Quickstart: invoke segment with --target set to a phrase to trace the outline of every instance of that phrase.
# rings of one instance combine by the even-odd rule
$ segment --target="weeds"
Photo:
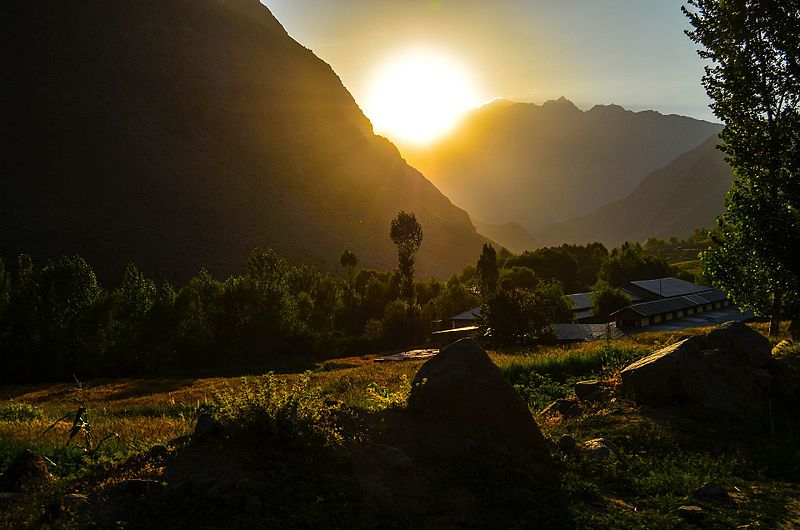
[[[411,385],[408,376],[400,374],[400,388],[393,391],[373,381],[367,387],[367,398],[375,404],[372,410],[384,410],[390,408],[399,408],[406,405],[411,389]]]
[[[118,438],[119,434],[115,432],[111,432],[101,439],[97,445],[94,445],[92,434],[92,425],[88,418],[88,410],[84,407],[79,407],[72,420],[72,425],[68,433],[68,438],[65,445],[69,445],[75,438],[79,436],[83,438],[84,445],[75,444],[75,446],[82,450],[87,455],[94,455],[99,451],[104,442],[112,438]],[[53,429],[60,423],[69,419],[73,414],[69,413],[52,423],[42,434],[45,434]]]
[[[43,416],[43,411],[37,407],[24,403],[18,403],[12,402],[0,406],[0,421],[13,422],[26,422],[41,419]]]
[[[335,422],[335,415],[339,405],[326,401],[320,389],[312,384],[310,371],[291,382],[272,373],[259,377],[244,378],[235,390],[228,384],[213,390],[213,398],[209,406],[213,416],[224,428],[254,435],[267,435],[289,446],[333,445],[342,442],[342,435]]]

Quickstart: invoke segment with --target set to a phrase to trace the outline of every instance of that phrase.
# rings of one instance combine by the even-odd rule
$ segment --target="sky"
[[[564,96],[586,110],[594,105],[615,103],[631,110],[653,109],[666,114],[673,113],[716,121],[708,108],[708,99],[700,83],[704,65],[696,54],[696,46],[682,33],[689,25],[680,10],[681,0],[292,0],[262,0],[294,38],[332,66],[360,106],[371,97],[376,75],[387,62],[412,50],[432,50],[456,62],[474,88],[476,104],[500,97],[516,101],[538,103]]]

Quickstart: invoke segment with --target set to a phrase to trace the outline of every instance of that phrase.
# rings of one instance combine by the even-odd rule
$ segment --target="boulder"
[[[730,499],[728,492],[720,485],[714,482],[707,482],[692,493],[692,497],[699,500],[712,501],[720,501],[718,502],[726,501]]]
[[[562,452],[566,454],[572,454],[576,452],[577,448],[575,439],[569,435],[565,434],[560,437],[558,444],[558,449]]]
[[[635,400],[640,404],[661,405],[683,402],[702,393],[704,384],[703,352],[695,339],[689,338],[657,351],[652,354],[629,365],[621,373],[624,388],[633,394]]]
[[[13,492],[22,490],[28,484],[43,480],[48,480],[52,478],[48,468],[46,460],[41,456],[27,449],[26,449],[13,461],[5,472],[0,477],[0,492]]]
[[[769,371],[773,361],[768,357],[764,363],[764,355],[770,356],[768,341],[764,337],[740,323],[727,323],[704,335],[694,336],[660,350],[626,367],[621,374],[624,389],[640,404],[655,406],[678,404],[688,404],[739,415],[757,413],[766,410],[773,378]]]
[[[603,398],[604,390],[603,382],[596,380],[587,380],[585,381],[580,381],[575,384],[574,388],[576,396],[579,401],[597,401]]]
[[[219,433],[222,430],[219,424],[209,413],[201,413],[197,420],[193,435],[194,440],[199,441],[213,436]]]
[[[710,331],[705,338],[705,350],[724,350],[732,355],[738,356],[749,365],[756,368],[763,368],[768,364],[772,357],[769,340],[762,335],[741,322],[727,322]]]
[[[588,440],[581,445],[581,452],[589,457],[601,460],[614,456],[616,449],[615,445],[609,441],[603,438],[598,438],[596,439]]]
[[[412,413],[464,431],[485,435],[493,440],[501,441],[535,451],[545,455],[549,454],[546,442],[533,418],[527,405],[478,343],[471,339],[462,339],[441,350],[439,354],[424,363],[414,378],[408,404],[408,408]]]
[[[684,519],[689,523],[698,523],[702,521],[705,517],[706,513],[701,507],[693,505],[686,505],[680,506],[677,510],[677,515]]]

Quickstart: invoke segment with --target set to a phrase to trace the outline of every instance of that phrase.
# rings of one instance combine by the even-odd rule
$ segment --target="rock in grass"
[[[677,510],[677,514],[686,521],[690,523],[698,523],[702,521],[705,517],[706,513],[701,507],[693,505],[686,505],[680,506]]]
[[[566,454],[572,454],[577,451],[576,440],[571,436],[566,434],[561,436],[557,444],[560,451]]]
[[[547,416],[551,416],[558,414],[566,418],[574,417],[580,414],[581,410],[579,403],[573,399],[558,399],[552,403],[540,412],[539,415],[547,417]]]
[[[580,381],[576,383],[574,388],[576,396],[579,401],[597,401],[603,398],[603,382],[596,380],[588,380],[584,381]]]
[[[198,418],[194,431],[193,438],[195,441],[199,441],[209,437],[219,432],[220,426],[209,413],[201,413]]]
[[[729,354],[738,356],[749,365],[756,368],[764,368],[772,358],[771,350],[768,339],[742,322],[727,322],[710,331],[706,336],[704,350],[726,350]]]
[[[726,501],[730,499],[728,492],[719,484],[714,482],[707,482],[692,493],[692,497],[700,500],[713,501]]]
[[[62,509],[69,511],[78,511],[85,508],[88,504],[88,499],[87,495],[83,494],[75,493],[71,493],[63,496],[61,500]]]
[[[603,438],[598,438],[596,439],[588,440],[581,445],[581,452],[589,457],[600,460],[610,458],[615,455],[616,447],[613,443]]]
[[[12,492],[19,491],[29,484],[44,480],[48,480],[53,478],[48,469],[46,460],[41,456],[28,449],[26,449],[15,459],[4,473],[0,477],[0,492]]]
[[[632,394],[637,403],[654,406],[671,405],[692,405],[737,416],[759,414],[767,411],[770,404],[770,395],[774,377],[771,373],[776,362],[770,358],[768,340],[742,323],[728,323],[704,335],[697,335],[657,351],[646,357],[627,366],[621,373],[623,385],[628,393]]]
[[[549,455],[547,444],[526,404],[477,342],[470,339],[462,339],[441,350],[439,354],[424,363],[413,380],[408,409],[413,413],[460,430],[484,435],[492,439],[533,450],[543,456]]]
[[[700,372],[703,368],[703,352],[697,342],[690,338],[657,351],[650,355],[631,364],[621,371],[621,376],[624,387],[633,394],[636,402],[651,405],[663,405],[685,401],[693,392],[693,388],[703,384],[704,378]]]

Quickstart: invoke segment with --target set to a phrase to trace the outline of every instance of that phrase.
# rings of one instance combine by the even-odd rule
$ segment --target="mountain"
[[[643,241],[652,236],[666,239],[672,236],[685,237],[691,235],[695,229],[703,227],[710,228],[716,225],[715,219],[724,209],[724,198],[733,180],[732,170],[716,146],[719,142],[717,135],[712,135],[703,144],[679,157],[671,163],[647,176],[631,194],[621,200],[603,207],[588,215],[550,226],[538,232],[536,236],[543,244],[578,243],[599,241],[609,246],[616,246],[627,240],[634,241]]]
[[[82,254],[104,278],[115,278],[131,259],[149,273],[180,281],[204,267],[220,276],[240,271],[250,250],[256,245],[273,247],[292,261],[338,268],[338,256],[345,247],[355,252],[364,267],[392,268],[397,256],[388,234],[390,220],[401,210],[415,212],[424,229],[424,240],[416,261],[419,275],[445,277],[477,259],[485,238],[477,234],[466,212],[456,207],[421,174],[406,164],[390,141],[373,134],[372,126],[331,68],[291,38],[268,10],[256,0],[162,0],[55,2],[13,0],[0,7],[7,43],[2,52],[5,71],[2,130],[3,175],[0,184],[0,255],[8,261],[24,250],[40,260],[62,254]]]
[[[663,115],[653,111],[632,112],[615,105],[597,106],[584,112],[563,97],[540,105],[502,101],[481,107],[468,116],[453,135],[425,149],[401,149],[411,165],[419,169],[456,204],[464,208],[474,217],[489,223],[499,224],[514,220],[532,232],[559,221],[587,214],[599,207],[624,197],[635,189],[644,176],[665,165],[722,129],[720,125],[675,115]]]
[[[514,253],[518,254],[528,250],[532,250],[538,248],[538,244],[531,234],[523,227],[517,223],[511,222],[499,225],[495,225],[481,222],[477,220],[472,219],[479,233],[485,236]]]

